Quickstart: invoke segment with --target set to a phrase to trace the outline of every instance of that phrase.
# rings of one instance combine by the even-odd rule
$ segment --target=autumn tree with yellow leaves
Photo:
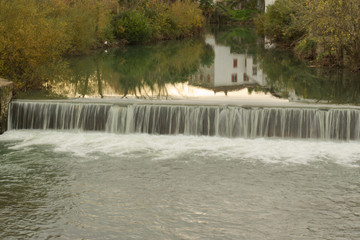
[[[312,59],[315,63],[333,66],[345,66],[355,70],[360,70],[360,0],[276,0],[275,4],[269,6],[267,12],[259,18],[258,23],[259,28],[267,36],[277,42],[287,43],[295,48],[296,54]]]
[[[112,36],[111,22],[111,13],[116,10],[116,5],[117,1],[113,0],[43,0],[0,0],[0,76],[14,81],[16,88],[25,90],[31,88],[37,88],[41,87],[44,80],[41,72],[43,64],[48,64],[58,59],[65,54],[82,53],[103,43],[103,41]]]

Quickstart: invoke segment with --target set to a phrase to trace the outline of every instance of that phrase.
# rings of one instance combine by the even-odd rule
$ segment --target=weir
[[[41,101],[13,101],[9,106],[8,129],[47,129],[89,131],[100,131],[123,134],[138,133],[199,135],[252,138],[263,137],[294,138],[333,139],[340,140],[360,140],[360,110],[356,108],[344,109],[329,108],[265,107],[217,106],[180,105],[129,104],[124,105],[109,103],[85,103]]]

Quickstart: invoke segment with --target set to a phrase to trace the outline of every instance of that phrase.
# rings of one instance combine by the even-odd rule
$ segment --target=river
[[[9,130],[0,136],[0,239],[278,239],[360,239],[360,120],[358,75],[344,71],[312,68],[280,49],[266,49],[264,43],[251,29],[241,28],[214,29],[198,39],[169,42],[146,46],[131,46],[119,49],[110,49],[85,56],[67,59],[55,66],[46,66],[43,72],[50,77],[45,91],[19,94],[10,106]]]

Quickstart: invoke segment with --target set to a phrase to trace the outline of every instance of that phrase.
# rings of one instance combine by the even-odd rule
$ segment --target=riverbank
[[[8,107],[12,97],[13,83],[4,79],[1,79],[0,77],[0,134],[1,134],[7,130],[7,123]]]
[[[273,42],[290,47],[299,58],[306,59],[312,66],[322,66],[346,68],[355,72],[360,70],[360,64],[359,60],[360,52],[360,25],[354,23],[360,21],[359,8],[358,4],[354,0],[344,1],[308,1],[302,0],[298,1],[292,0],[277,0],[274,4],[267,7],[267,11],[258,17],[257,22],[258,31]]]
[[[0,76],[13,81],[15,90],[25,91],[32,89],[41,89],[51,78],[44,69],[51,65],[62,61],[62,57],[87,53],[94,49],[117,45],[125,43],[134,44],[172,39],[188,38],[196,35],[204,28],[205,19],[198,3],[187,1],[161,1],[151,0],[121,3],[115,0],[104,1],[100,0],[66,1],[51,0],[47,1],[25,0],[5,0],[0,2],[0,31],[4,33],[0,38],[0,46],[6,46],[0,49]],[[54,71],[64,71],[61,68]]]

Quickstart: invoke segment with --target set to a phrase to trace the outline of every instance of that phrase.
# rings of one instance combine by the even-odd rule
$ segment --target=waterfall
[[[263,137],[332,139],[345,140],[360,140],[360,110],[356,108],[351,109],[321,108],[293,108],[271,107],[258,107],[246,108],[238,106],[209,106],[187,105],[162,105],[140,104],[119,105],[113,104],[63,102],[39,101],[27,102],[23,101],[14,101],[10,104],[9,111],[8,129],[49,129],[91,131],[103,131],[124,134],[134,133],[167,134],[201,135],[250,138]]]

